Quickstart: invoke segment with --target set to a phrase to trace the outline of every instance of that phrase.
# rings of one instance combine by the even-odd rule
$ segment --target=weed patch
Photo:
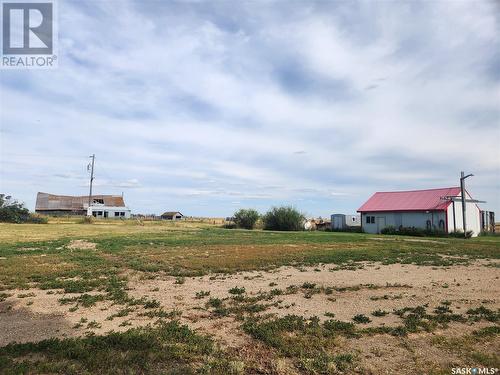
[[[218,349],[208,337],[199,335],[177,322],[173,322],[161,323],[155,328],[135,328],[123,333],[113,333],[103,336],[91,336],[79,338],[45,340],[38,343],[18,344],[11,344],[0,349],[0,373],[10,375],[22,373],[35,373],[78,374],[89,373],[98,374],[137,373],[160,374],[165,373],[192,374],[202,371],[202,366],[206,366],[207,371],[214,374],[229,374],[231,357]],[[91,321],[89,325],[96,326]]]

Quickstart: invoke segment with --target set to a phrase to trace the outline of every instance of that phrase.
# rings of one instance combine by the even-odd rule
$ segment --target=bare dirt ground
[[[337,269],[332,265],[296,268],[282,267],[273,271],[242,272],[230,275],[212,275],[181,279],[160,274],[144,274],[137,272],[129,275],[128,294],[135,298],[147,297],[158,301],[166,312],[176,311],[181,321],[198,330],[215,336],[224,347],[246,350],[253,342],[240,328],[241,323],[232,317],[215,317],[206,306],[208,298],[229,298],[228,290],[233,287],[244,288],[247,296],[255,296],[273,289],[292,290],[296,285],[295,292],[276,296],[264,314],[273,314],[277,317],[292,314],[306,317],[317,316],[323,320],[329,319],[326,313],[338,320],[351,321],[355,314],[364,314],[373,320],[364,327],[395,326],[401,323],[399,316],[389,313],[396,309],[428,304],[430,310],[444,301],[449,301],[454,312],[464,314],[468,309],[483,306],[493,310],[500,308],[500,269],[482,262],[467,266],[439,267],[407,265],[364,264],[363,268],[354,270]],[[59,298],[74,296],[55,290],[5,290],[8,295],[0,305],[0,346],[13,342],[29,342],[51,337],[66,337],[77,336],[92,332],[100,334],[113,330],[118,331],[153,323],[157,318],[139,315],[145,311],[142,306],[132,308],[122,316],[111,317],[125,308],[107,300],[87,308],[80,306],[74,311],[58,302]],[[488,325],[485,323],[453,323],[446,331],[412,334],[406,340],[387,335],[364,336],[356,340],[341,339],[343,345],[358,353],[364,368],[374,373],[384,373],[404,364],[410,352],[414,368],[416,362],[426,366],[454,363],[460,359],[460,353],[450,349],[438,338],[442,335],[456,337]],[[303,285],[318,287],[323,291],[309,295]],[[379,317],[370,315],[376,310],[388,311],[387,315]],[[211,293],[201,297],[201,291]],[[89,245],[77,243],[74,247]],[[494,345],[500,351],[498,340]]]

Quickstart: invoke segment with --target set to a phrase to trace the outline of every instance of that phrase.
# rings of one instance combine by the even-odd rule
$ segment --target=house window
[[[114,212],[114,216],[117,217],[121,216],[120,215],[120,212]]]
[[[370,224],[370,216],[366,216],[366,224]]]
[[[432,226],[431,221],[429,220],[426,221],[426,226],[427,230],[431,230]]]
[[[93,203],[96,204],[104,204],[104,199],[93,199]]]
[[[367,216],[366,219],[366,223],[369,224],[374,224],[375,222],[375,216]]]
[[[120,216],[123,217],[125,216],[125,212],[120,212]]]
[[[355,222],[357,220],[355,219],[357,218],[353,217],[351,218],[352,222]]]

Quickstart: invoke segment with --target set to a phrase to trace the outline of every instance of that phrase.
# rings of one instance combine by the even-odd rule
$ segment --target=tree
[[[260,216],[256,210],[252,209],[240,209],[233,215],[233,219],[235,223],[238,228],[249,229],[253,229],[256,223]]]
[[[28,220],[29,216],[29,209],[25,208],[23,204],[18,202],[11,197],[4,194],[0,194],[0,222],[22,223]]]
[[[294,208],[290,206],[283,206],[281,207],[274,207],[266,213],[263,217],[264,229],[268,230],[287,231],[298,231],[304,229],[303,225],[304,225],[305,216],[300,212]]]
[[[0,222],[21,223],[47,223],[47,218],[39,215],[34,214],[30,214],[29,210],[21,203],[15,200],[10,196],[4,194],[0,194]]]

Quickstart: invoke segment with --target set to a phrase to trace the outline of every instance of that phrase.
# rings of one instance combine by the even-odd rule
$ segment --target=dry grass
[[[97,220],[92,224],[78,224],[79,218],[50,218],[48,224],[20,224],[0,223],[0,243],[12,243],[54,240],[64,238],[73,238],[77,237],[82,238],[118,236],[140,234],[148,234],[161,233],[165,231],[205,228],[212,225],[210,221],[206,222],[200,221],[184,221],[180,222],[166,221],[150,221],[126,220]]]

